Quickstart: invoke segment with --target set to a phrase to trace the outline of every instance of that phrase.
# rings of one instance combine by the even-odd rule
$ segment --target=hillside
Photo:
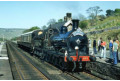
[[[102,21],[99,20],[96,24],[97,25],[92,26],[88,25],[88,29],[85,30],[86,34],[88,32],[101,30],[106,29],[113,27],[117,27],[120,26],[120,16],[109,16],[111,17],[107,17]],[[90,24],[89,21],[88,24]]]
[[[98,20],[97,25],[93,26],[89,26],[89,29],[87,29],[86,28],[85,33],[87,33],[88,38],[90,38],[93,44],[93,40],[96,39],[97,42],[99,38],[102,37],[103,41],[106,41],[107,43],[107,50],[108,48],[109,42],[108,38],[111,37],[111,39],[115,39],[113,38],[118,37],[118,38],[120,42],[120,16],[110,16],[112,17],[108,17],[102,21],[99,21]],[[120,50],[120,47],[119,48]]]
[[[0,28],[0,38],[3,38],[4,36],[4,38],[9,40],[9,39],[19,36],[21,33],[22,35],[22,32],[26,29],[22,29],[12,28]]]

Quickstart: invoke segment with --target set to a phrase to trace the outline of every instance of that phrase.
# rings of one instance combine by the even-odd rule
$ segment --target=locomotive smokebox
[[[78,19],[74,19],[73,21],[72,19],[73,24],[72,27],[73,25],[73,30],[79,29],[78,28],[79,24],[79,20]]]

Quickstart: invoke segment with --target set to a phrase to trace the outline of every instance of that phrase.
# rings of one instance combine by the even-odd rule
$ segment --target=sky
[[[79,15],[77,14],[82,14],[87,17],[88,17],[88,13],[85,11],[90,7],[98,6],[104,11],[98,14],[106,14],[106,10],[110,9],[115,10],[116,8],[120,8],[120,1],[0,1],[0,28],[23,28],[28,29],[34,26],[42,27],[43,25],[47,25],[47,23],[50,19],[54,19],[53,18],[57,20],[63,18],[66,14],[67,12],[72,13],[73,18],[74,17]]]

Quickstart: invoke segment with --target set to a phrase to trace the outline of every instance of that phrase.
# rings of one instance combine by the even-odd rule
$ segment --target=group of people
[[[110,57],[109,62],[110,62],[112,63],[112,61],[115,66],[118,62],[119,61],[118,54],[119,43],[118,38],[116,38],[112,40],[111,39],[110,37],[109,40],[110,41],[109,44],[109,53]],[[98,52],[100,52],[101,53],[100,58],[102,58],[106,59],[106,42],[102,40],[104,39],[100,38],[98,41]],[[96,46],[97,44],[96,45],[96,41],[94,38],[93,43],[93,50],[94,54],[97,54]]]

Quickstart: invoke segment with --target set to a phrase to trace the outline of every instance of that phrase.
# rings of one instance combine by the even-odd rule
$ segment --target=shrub
[[[89,23],[85,20],[86,21],[81,21],[79,25],[80,28],[84,30],[85,29],[87,28],[88,24]]]

